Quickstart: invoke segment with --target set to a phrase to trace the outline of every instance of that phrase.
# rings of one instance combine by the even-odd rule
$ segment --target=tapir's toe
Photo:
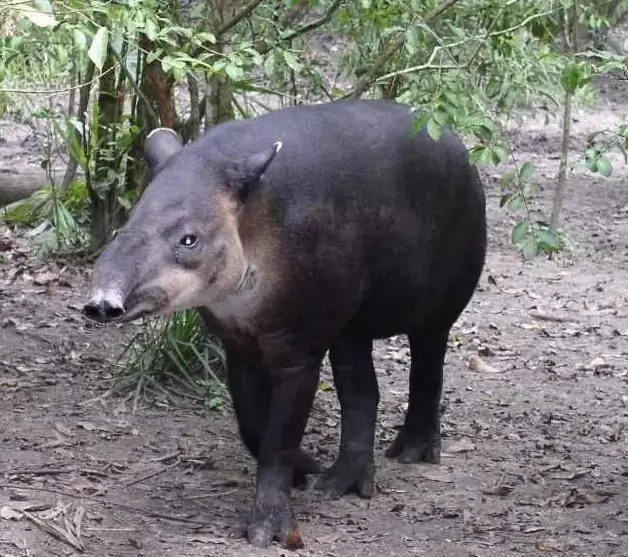
[[[252,515],[248,523],[247,530],[247,537],[251,545],[260,548],[266,548],[275,540],[279,541],[280,545],[284,548],[290,550],[303,549],[304,543],[298,529],[298,525],[289,505],[277,502],[276,504],[268,506],[254,508]]]
[[[374,477],[374,464],[372,455],[360,453],[349,456],[341,456],[336,462],[320,479],[316,485],[316,489],[322,491],[330,498],[338,498],[350,492],[355,492],[359,497],[366,498],[371,498],[373,493]]]
[[[433,464],[439,464],[441,457],[441,438],[438,432],[431,431],[418,434],[414,434],[402,428],[393,442],[386,452],[386,457],[391,458],[397,458],[400,463],[414,463],[425,462]]]

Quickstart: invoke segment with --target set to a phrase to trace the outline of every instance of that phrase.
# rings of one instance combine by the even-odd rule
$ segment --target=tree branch
[[[390,44],[386,50],[377,57],[368,71],[360,77],[353,91],[342,98],[360,98],[365,91],[373,84],[381,70],[403,45],[406,39],[405,35],[401,35]],[[460,0],[443,0],[430,12],[423,18],[422,23],[426,24],[438,17],[446,10],[458,2]]]
[[[279,37],[279,42],[289,42],[328,23],[332,18],[334,14],[342,4],[342,0],[334,0],[323,15],[321,17],[299,27],[283,36]],[[275,46],[264,41],[255,48],[259,54],[266,54]]]
[[[247,17],[261,4],[263,0],[253,0],[247,4],[228,21],[219,27],[216,32],[218,36],[223,35],[240,22]]]
[[[285,36],[281,37],[281,41],[288,41],[293,40],[299,36],[316,29],[329,22],[333,16],[334,13],[338,10],[342,3],[342,0],[335,0],[328,8],[326,12],[319,18],[311,22],[301,26]]]

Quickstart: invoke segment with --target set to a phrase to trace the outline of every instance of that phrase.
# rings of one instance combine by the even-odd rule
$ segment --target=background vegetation
[[[514,0],[130,0],[124,2],[65,0],[0,0],[0,113],[19,120],[36,120],[45,132],[46,146],[41,158],[42,173],[24,180],[7,174],[0,184],[4,220],[12,226],[36,227],[35,240],[42,256],[97,256],[115,228],[120,226],[147,183],[141,148],[147,134],[158,125],[175,128],[187,143],[212,126],[236,118],[246,118],[284,106],[343,98],[372,97],[395,99],[423,109],[417,123],[437,138],[443,125],[453,127],[465,137],[474,161],[482,167],[509,165],[501,180],[503,211],[517,216],[510,240],[526,259],[567,249],[568,231],[559,226],[566,176],[577,165],[606,177],[612,174],[611,149],[625,154],[628,126],[597,131],[577,159],[569,160],[569,128],[574,104],[591,102],[596,92],[591,86],[600,75],[625,76],[624,47],[613,34],[628,19],[628,1]],[[122,387],[131,387],[136,396],[148,388],[164,397],[178,393],[201,398],[212,407],[220,407],[225,393],[218,376],[222,359],[219,343],[204,333],[196,312],[190,311],[145,326],[121,356]],[[562,156],[552,207],[544,207],[536,200],[535,165],[516,156],[507,131],[523,112],[540,111],[563,118]]]

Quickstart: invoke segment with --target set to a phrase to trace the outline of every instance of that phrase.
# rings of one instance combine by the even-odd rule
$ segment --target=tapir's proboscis
[[[437,141],[414,126],[416,115],[409,107],[388,101],[345,100],[316,105],[285,108],[253,119],[220,124],[186,146],[173,130],[159,129],[150,134],[145,149],[152,179],[126,222],[95,263],[86,315],[101,321],[124,321],[197,307],[211,333],[221,338],[226,352],[227,378],[243,443],[257,460],[256,494],[247,525],[248,541],[263,548],[277,538],[284,547],[297,548],[304,545],[291,507],[291,486],[303,483],[307,474],[320,472],[317,461],[300,447],[327,351],[341,408],[341,435],[337,459],[315,485],[334,498],[352,490],[362,497],[372,497],[374,478],[374,440],[379,392],[372,356],[373,340],[405,333],[410,345],[408,406],[404,422],[386,455],[405,463],[440,462],[440,402],[448,332],[472,298],[484,265],[486,248],[485,193],[477,170],[469,161],[467,148],[453,132],[444,129]]]

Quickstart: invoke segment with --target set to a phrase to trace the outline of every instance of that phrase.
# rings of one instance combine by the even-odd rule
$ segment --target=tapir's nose
[[[88,317],[97,320],[112,320],[121,316],[125,311],[121,296],[115,292],[107,292],[97,291],[92,297],[88,303],[83,306],[83,313]]]

